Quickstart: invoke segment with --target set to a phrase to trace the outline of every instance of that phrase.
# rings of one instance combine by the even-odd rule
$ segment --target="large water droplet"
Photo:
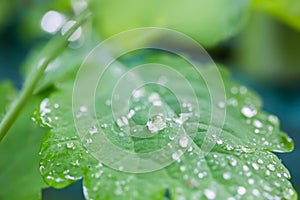
[[[157,133],[157,132],[162,130],[166,128],[166,123],[164,118],[162,117],[164,116],[157,115],[153,117],[146,123],[148,124],[146,124],[149,131],[153,133]]]
[[[65,17],[63,15],[56,11],[50,10],[52,11],[48,11],[43,17],[41,21],[41,28],[45,31],[52,34],[56,33],[63,24],[65,21]]]
[[[245,117],[250,118],[254,117],[257,113],[257,110],[253,108],[247,107],[249,106],[244,106],[241,110],[242,113]]]

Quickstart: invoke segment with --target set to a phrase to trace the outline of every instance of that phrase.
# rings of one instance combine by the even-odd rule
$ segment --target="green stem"
[[[25,83],[18,97],[15,101],[10,107],[0,124],[0,142],[5,137],[8,131],[15,121],[26,104],[28,100],[32,95],[39,81],[43,75],[45,70],[51,61],[57,57],[68,45],[68,38],[83,24],[90,14],[88,11],[83,11],[78,17],[75,24],[70,28],[64,36],[58,35],[50,41],[41,54],[39,62],[37,67],[32,70]]]

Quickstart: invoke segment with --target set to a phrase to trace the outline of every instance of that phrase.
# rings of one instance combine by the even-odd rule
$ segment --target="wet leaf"
[[[114,81],[119,80],[126,68],[115,63],[107,72],[108,76],[100,81],[95,96],[96,115],[100,127],[79,127],[87,131],[85,137],[81,138],[77,135],[72,110],[72,103],[73,79],[59,84],[54,92],[41,102],[40,108],[35,112],[36,120],[43,126],[50,127],[51,131],[44,138],[41,150],[41,173],[46,183],[57,188],[63,188],[82,178],[84,179],[84,192],[86,199],[141,199],[163,199],[168,196],[173,199],[297,199],[297,195],[289,181],[290,176],[288,171],[277,157],[272,152],[285,152],[293,150],[293,142],[285,133],[280,132],[278,119],[274,116],[261,111],[261,102],[257,95],[245,87],[230,80],[230,75],[227,70],[220,68],[224,83],[227,97],[225,102],[218,102],[215,106],[210,100],[210,95],[206,87],[205,81],[189,70],[188,63],[178,58],[154,55],[148,58],[147,62],[156,62],[170,66],[185,77],[190,83],[196,94],[199,101],[200,118],[195,122],[193,117],[196,113],[191,112],[196,108],[190,108],[187,96],[187,104],[182,105],[186,112],[178,109],[179,103],[173,93],[166,89],[149,85],[145,90],[134,95],[127,115],[118,119],[114,119],[111,113],[110,93],[114,87]],[[176,148],[169,158],[175,160],[172,164],[162,169],[149,173],[135,174],[127,173],[114,169],[101,163],[90,154],[88,146],[95,144],[101,130],[114,145],[124,150],[137,153],[151,152],[167,146],[175,140],[179,150],[191,144],[182,157]],[[206,157],[201,156],[201,148],[209,127],[214,127],[214,122],[210,122],[210,106],[226,110],[226,119],[221,135],[217,137],[216,144]],[[178,138],[174,140],[174,133],[183,126],[188,133],[193,131],[193,123],[198,125],[195,135],[191,136],[192,141],[187,138]],[[143,138],[130,135],[134,130],[127,131],[128,125],[135,123],[143,128],[140,133],[155,134],[151,137]],[[74,117],[84,119],[90,107],[83,105]],[[163,114],[149,117],[153,105],[159,105]],[[87,105],[94,105],[90,100],[86,99]],[[148,77],[141,76],[135,78],[144,79]],[[121,84],[131,84],[131,82]]]
[[[101,35],[106,38],[120,32],[135,28],[148,27],[157,27],[170,28],[186,34],[196,40],[202,45],[207,46],[214,46],[223,41],[228,39],[238,32],[245,23],[249,13],[250,1],[246,0],[214,0],[210,1],[200,0],[196,0],[187,2],[177,1],[159,1],[155,0],[150,2],[137,0],[128,1],[125,10],[123,4],[113,1],[105,1],[91,1],[91,9],[94,10],[95,20],[96,27]]]
[[[299,1],[287,0],[267,0],[263,1],[259,0],[254,0],[253,3],[254,8],[265,11],[271,14],[285,23],[299,30],[300,28],[300,3]]]

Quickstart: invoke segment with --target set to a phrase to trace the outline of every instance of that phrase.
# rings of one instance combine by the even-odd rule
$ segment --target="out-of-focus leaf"
[[[45,132],[42,128],[39,127],[31,121],[32,113],[39,101],[37,98],[32,98],[9,132],[0,145],[0,200],[15,200],[26,199],[36,200],[41,199],[41,189],[47,186],[43,181],[39,173],[39,160],[40,158],[38,154],[41,142]],[[2,83],[0,86],[1,99],[0,97],[0,111],[3,115],[3,112],[10,103],[13,97],[16,97],[16,91],[10,83]]]
[[[231,81],[226,70],[221,70],[228,100],[222,103],[221,108],[226,106],[227,112],[225,125],[217,143],[209,154],[204,158],[199,158],[200,147],[210,125],[210,95],[206,88],[204,80],[199,79],[197,75],[188,70],[187,63],[173,57],[169,58],[161,58],[153,57],[148,60],[168,65],[180,72],[189,80],[196,93],[200,103],[201,116],[197,133],[193,140],[193,144],[190,150],[185,152],[181,158],[165,168],[154,172],[143,174],[128,174],[110,168],[100,163],[87,152],[86,146],[92,144],[99,133],[99,129],[89,127],[86,140],[82,141],[77,135],[72,112],[72,98],[73,80],[60,84],[56,91],[43,101],[36,115],[37,121],[43,126],[47,126],[53,129],[44,137],[41,152],[42,156],[41,165],[41,173],[47,183],[52,186],[58,188],[65,187],[84,177],[84,191],[86,199],[141,199],[164,199],[167,189],[172,199],[231,199],[296,199],[297,195],[288,179],[290,175],[288,171],[271,151],[285,152],[293,150],[293,144],[290,138],[279,130],[279,125],[276,117],[260,111],[261,105],[259,98],[245,87]],[[111,115],[111,107],[106,102],[113,87],[113,82],[119,79],[124,68],[116,65],[106,72],[111,75],[100,82],[101,89],[96,91],[97,118],[100,124],[101,129],[114,144],[123,149],[135,152],[147,152],[152,151],[172,141],[172,135],[178,126],[175,118],[178,116],[176,102],[172,94],[160,89],[147,91],[132,104],[132,109],[136,109],[134,115],[127,119],[130,124],[132,120],[141,124],[145,123],[144,118],[148,119],[147,109],[151,103],[149,99],[153,92],[161,99],[164,108],[171,119],[157,135],[146,139],[135,138],[125,133],[120,134],[121,130]],[[85,108],[75,116],[84,118],[85,110]],[[140,112],[139,108],[145,109],[147,112]],[[253,113],[248,116],[249,112]]]
[[[101,35],[106,38],[112,35],[129,29],[138,28],[149,26],[170,28],[186,34],[192,37],[205,46],[213,46],[221,42],[236,34],[246,21],[250,4],[250,0],[212,0],[208,1],[204,0],[194,0],[190,1],[168,0],[164,1],[154,0],[150,1],[142,0],[128,0],[125,7],[124,2],[108,0],[104,0],[98,1],[96,0],[91,2],[91,8],[95,17],[95,23]]]
[[[300,1],[290,0],[254,0],[253,3],[254,8],[260,9],[265,11],[271,14],[284,22],[289,25],[300,30]]]

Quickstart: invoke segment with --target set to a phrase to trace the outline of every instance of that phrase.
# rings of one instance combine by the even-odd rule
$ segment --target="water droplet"
[[[275,171],[275,166],[272,164],[268,164],[267,167],[269,170],[274,171]]]
[[[254,120],[253,123],[253,125],[257,128],[262,128],[263,126],[262,122],[258,120]]]
[[[252,194],[258,197],[260,196],[260,194],[259,190],[255,189],[253,189],[252,192]]]
[[[246,94],[247,92],[247,88],[245,86],[241,86],[240,89],[240,93],[242,94]]]
[[[254,132],[255,133],[257,134],[261,132],[260,131],[259,129],[255,129]]]
[[[69,30],[71,28],[76,24],[76,21],[72,20],[71,20],[67,22],[66,22],[62,28],[61,31],[62,35],[65,35]],[[73,42],[77,40],[81,37],[82,33],[82,29],[80,26],[68,39],[68,41]]]
[[[117,122],[116,120],[118,126],[121,127],[129,124],[129,122],[127,118],[123,116],[124,117],[122,117],[118,119],[117,118]]]
[[[92,135],[93,135],[98,132],[98,128],[95,126],[94,126],[87,131]]]
[[[41,21],[41,28],[45,31],[52,34],[56,33],[63,24],[65,21],[65,17],[63,15],[56,11],[50,10],[44,15]]]
[[[91,138],[87,138],[86,141],[86,142],[87,145],[91,144],[93,140]]]
[[[105,102],[106,107],[107,106],[110,106],[111,104],[111,100],[109,99],[108,98]]]
[[[287,189],[283,191],[283,194],[286,199],[292,199],[290,198],[294,195],[294,191],[291,189]]]
[[[192,116],[192,113],[180,113],[179,116],[179,118],[174,119],[175,122],[181,125],[186,121]]]
[[[198,177],[201,179],[205,177],[205,173],[198,173]]]
[[[277,125],[279,123],[279,119],[274,115],[269,115],[268,119],[270,123],[271,122],[273,125]]]
[[[55,109],[59,108],[59,104],[55,103],[54,106],[54,108],[57,108]]]
[[[241,111],[244,116],[248,118],[252,118],[253,117],[257,114],[257,110],[249,107],[248,106],[244,106]]]
[[[224,143],[223,142],[221,139],[219,139],[215,142],[220,145]]]
[[[179,140],[179,144],[182,148],[186,148],[188,146],[189,142],[189,141],[188,137],[185,136],[183,137]]]
[[[88,6],[87,1],[83,0],[72,0],[72,6],[75,13],[78,14],[80,13]]]
[[[127,116],[128,119],[130,119],[135,115],[135,111],[131,109],[128,113]]]
[[[75,146],[73,142],[68,142],[66,145],[67,148],[70,149],[75,149]]]
[[[184,166],[180,166],[180,171],[182,171],[182,172],[186,170],[186,167]]]
[[[227,144],[226,143],[225,149],[229,151],[234,149],[233,148],[231,145]]]
[[[232,94],[237,94],[238,92],[238,88],[236,87],[232,87],[230,91],[231,91]]]
[[[220,108],[224,108],[225,107],[225,103],[223,101],[219,101],[221,102],[218,102],[218,107]]]
[[[285,178],[290,178],[289,173],[288,175],[285,171],[283,174]]]
[[[258,159],[257,161],[259,164],[263,164],[263,160],[262,159]]]
[[[232,166],[236,166],[237,164],[237,160],[233,159],[230,161],[230,163]]]
[[[254,185],[254,179],[250,178],[248,179],[248,183],[252,185],[253,183]]]
[[[171,141],[175,139],[175,136],[174,135],[170,135],[169,138]]]
[[[240,195],[244,195],[246,192],[246,188],[242,186],[239,186],[237,190],[237,193]]]
[[[252,163],[252,167],[256,170],[260,169],[259,168],[259,165],[256,163]]]
[[[50,99],[46,98],[41,102],[40,107],[40,117],[43,125],[47,126],[51,128],[52,127],[50,123],[52,122],[52,119],[50,117],[46,117],[47,114],[51,113],[51,109],[47,107],[49,102],[49,100]]]
[[[205,195],[207,199],[211,200],[216,198],[216,194],[213,190],[209,189],[205,189],[204,192]]]
[[[80,108],[80,112],[87,112],[87,110],[88,110],[86,106],[81,106]]]
[[[174,152],[173,154],[172,152],[172,159],[175,160],[179,160],[180,156],[178,152]]]
[[[245,165],[243,165],[243,169],[244,171],[248,171],[249,169],[249,167]]]
[[[147,122],[146,126],[147,125],[148,130],[152,132],[153,133],[157,133],[157,132],[162,130],[166,128],[166,123],[163,117],[159,115],[157,115],[153,117]]]
[[[268,176],[272,175],[271,174],[269,170],[266,170],[265,174]]]
[[[224,175],[222,175],[225,180],[229,180],[231,177],[230,173],[226,172],[224,173],[222,174]]]
[[[234,107],[236,107],[238,104],[237,100],[233,98],[230,98],[228,101],[228,105],[230,105]]]
[[[103,128],[107,128],[108,125],[105,123],[100,125],[102,129]]]

